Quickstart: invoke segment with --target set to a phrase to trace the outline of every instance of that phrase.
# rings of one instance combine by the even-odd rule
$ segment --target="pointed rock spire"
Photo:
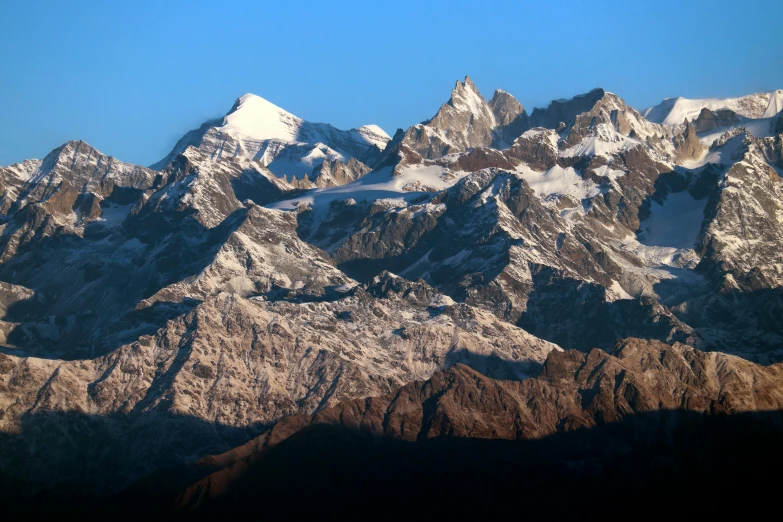
[[[433,118],[409,129],[406,133],[403,143],[425,158],[434,159],[452,152],[463,151],[472,148],[490,146],[493,142],[494,130],[497,125],[495,116],[471,79],[467,75],[463,82],[457,81],[448,101],[442,105]]]
[[[525,111],[522,104],[513,96],[507,92],[500,89],[497,89],[488,103],[489,108],[491,109],[495,117],[497,124],[502,126],[510,124],[520,114]]]
[[[508,146],[528,128],[529,118],[521,103],[513,96],[505,91],[497,89],[488,104],[494,115],[497,126],[495,130],[495,139],[492,145],[497,148],[504,148]]]
[[[584,94],[576,96],[567,100],[553,100],[547,108],[543,109],[539,108],[535,108],[530,117],[530,122],[532,127],[541,127],[553,129],[561,122],[567,123],[573,121],[577,115],[590,111],[595,105],[600,100],[605,96],[606,92],[604,89],[596,88]]]
[[[692,122],[686,118],[684,132],[673,139],[673,143],[676,151],[676,159],[678,162],[697,158],[702,154],[704,148],[698,138],[696,129]]]

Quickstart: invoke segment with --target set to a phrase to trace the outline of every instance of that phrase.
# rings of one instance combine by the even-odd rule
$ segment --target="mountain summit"
[[[366,439],[368,446],[347,445],[361,467],[346,470],[350,485],[376,470],[364,451],[386,436],[382,446],[419,464],[423,454],[462,466],[461,448],[484,446],[514,476],[494,439],[518,440],[529,449],[519,463],[545,446],[552,450],[539,469],[583,470],[582,484],[602,475],[610,492],[618,469],[629,470],[653,448],[663,447],[703,419],[741,413],[747,422],[761,410],[781,409],[783,387],[783,119],[777,95],[751,96],[744,102],[671,104],[686,117],[659,114],[652,122],[616,94],[598,89],[527,112],[519,101],[501,89],[487,102],[467,76],[431,118],[389,137],[374,125],[348,131],[302,119],[255,95],[242,95],[225,116],[188,133],[154,170],[121,162],[80,141],[70,141],[44,157],[0,170],[0,493],[42,504],[41,490],[54,489],[58,498],[116,493],[144,476],[164,477],[167,486],[187,478],[175,498],[223,506],[244,493],[257,508],[253,477],[268,477],[267,498],[276,499],[280,469],[298,476],[313,452],[328,457],[324,482],[345,462],[307,435],[324,422]],[[393,473],[377,484],[404,484],[413,472],[394,457],[383,460]],[[617,452],[615,463],[604,467],[592,444],[606,433],[616,434],[603,446]],[[476,456],[470,476],[486,477],[485,460]],[[289,494],[320,487],[306,475]],[[772,433],[783,438],[779,414],[768,412]],[[675,462],[700,465],[686,447]],[[527,444],[546,436],[572,442]],[[685,419],[697,419],[677,433],[669,430]],[[435,438],[438,446],[418,445]]]
[[[471,148],[491,146],[495,140],[495,131],[500,126],[495,116],[495,110],[502,118],[511,120],[506,125],[515,119],[521,111],[521,105],[508,94],[499,95],[493,104],[494,109],[487,104],[470,77],[466,76],[463,82],[457,81],[448,101],[442,105],[433,118],[410,128],[403,139],[403,143],[426,159],[435,159],[447,154],[465,151]]]
[[[783,110],[783,90],[777,90],[766,93],[757,93],[741,97],[720,99],[715,98],[691,99],[681,97],[665,99],[658,105],[645,109],[642,113],[647,119],[653,122],[669,125],[676,125],[684,123],[686,119],[695,120],[704,108],[711,111],[722,110],[728,110],[744,118],[751,119],[771,118]]]
[[[199,128],[187,133],[167,156],[150,167],[159,170],[164,168],[178,155],[191,146],[199,149],[214,159],[260,160],[263,164],[279,177],[285,176],[300,179],[308,176],[325,161],[340,161],[345,163],[352,158],[360,159],[373,151],[379,153],[390,139],[388,135],[376,125],[368,125],[355,129],[344,131],[323,123],[312,123],[297,117],[263,98],[252,94],[245,94],[236,101],[232,108],[222,120],[208,121]]]

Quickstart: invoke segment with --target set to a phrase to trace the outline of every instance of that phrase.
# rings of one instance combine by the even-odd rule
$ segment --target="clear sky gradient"
[[[120,160],[147,165],[161,159],[186,131],[229,110],[237,96],[253,92],[303,118],[349,128],[375,122],[389,133],[431,117],[448,96],[455,81],[469,74],[487,99],[497,87],[511,92],[529,109],[600,86],[618,94],[639,110],[666,97],[726,97],[783,88],[783,1],[557,1],[525,2],[393,0],[389,2],[293,1],[86,1],[0,0],[0,165],[43,156],[69,139],[82,139]]]

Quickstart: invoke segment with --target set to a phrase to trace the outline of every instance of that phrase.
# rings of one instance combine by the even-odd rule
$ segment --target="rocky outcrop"
[[[704,148],[698,138],[696,128],[692,122],[686,120],[684,130],[682,134],[675,136],[673,141],[675,150],[675,161],[680,162],[691,160],[698,158],[702,155]]]
[[[483,98],[473,82],[468,76],[463,82],[457,82],[447,103],[442,106],[433,118],[409,129],[405,134],[402,143],[426,159],[436,159],[451,153],[460,152],[473,148],[491,146],[495,138],[496,128],[502,140],[506,135],[506,129],[511,133],[510,126],[515,128],[521,124],[517,120],[524,112],[520,104],[509,95],[497,92],[491,108]],[[504,121],[497,122],[494,110]]]
[[[783,237],[779,217],[783,212],[779,199],[783,193],[783,180],[776,168],[765,161],[767,154],[773,154],[776,148],[780,151],[780,142],[771,138],[761,139],[741,134],[731,139],[732,145],[739,148],[737,162],[727,169],[720,182],[721,190],[715,192],[708,206],[709,223],[700,244],[700,249],[703,254],[702,266],[703,270],[715,270],[721,278],[730,276],[730,284],[751,289],[778,287],[780,256],[776,248],[770,246],[781,244]]]
[[[686,418],[686,412],[696,412],[712,416],[752,411],[783,410],[783,369],[778,365],[766,368],[723,354],[698,352],[690,347],[629,338],[617,344],[610,355],[597,349],[585,354],[572,351],[550,353],[539,378],[518,382],[493,380],[464,366],[457,366],[436,374],[428,381],[411,383],[386,396],[343,403],[310,416],[296,416],[285,419],[254,440],[227,453],[205,459],[195,466],[205,477],[182,489],[176,501],[181,508],[203,507],[241,487],[243,481],[252,480],[254,470],[266,466],[265,452],[308,427],[319,425],[335,426],[385,439],[420,442],[438,438],[519,440],[533,439],[619,422],[640,414],[666,410],[676,410],[665,423],[649,422],[645,430],[638,430],[639,440],[660,438],[657,429],[672,434],[678,429],[678,418]]]
[[[153,335],[146,335],[101,357],[70,361],[0,354],[0,429],[4,434],[0,463],[5,472],[44,486],[64,480],[85,484],[89,489],[111,490],[158,468],[183,463],[248,436],[256,428],[295,413],[311,413],[349,399],[385,394],[411,380],[425,378],[442,367],[462,363],[502,379],[518,379],[537,372],[549,351],[557,348],[481,310],[453,302],[422,282],[413,286],[388,273],[367,288],[337,288],[326,299],[269,297],[246,299],[229,292],[207,297],[191,311],[173,319]],[[29,297],[23,290],[9,289],[7,293],[17,300]],[[89,460],[90,465],[71,465],[73,455]]]
[[[574,120],[578,114],[591,110],[598,101],[605,96],[606,92],[602,89],[596,88],[585,94],[577,96],[569,100],[553,100],[547,108],[535,108],[530,116],[530,125],[533,127],[540,127],[552,129],[556,129],[560,123],[568,124]]]
[[[40,248],[40,244],[55,236],[82,236],[87,226],[103,219],[103,209],[119,199],[138,201],[144,191],[152,190],[158,178],[158,174],[152,170],[122,162],[101,153],[82,141],[71,141],[49,153],[42,161],[29,161],[0,170],[0,186],[4,187],[0,218],[3,222],[0,240],[0,259],[7,261],[26,248]]]
[[[69,143],[42,161],[29,161],[0,170],[0,312],[0,440],[2,469],[34,481],[30,489],[59,480],[84,480],[84,488],[118,488],[142,474],[229,450],[259,433],[282,433],[289,417],[308,426],[320,418],[353,432],[368,425],[384,440],[428,439],[450,434],[523,440],[602,426],[663,407],[686,409],[701,415],[778,407],[777,366],[762,369],[748,361],[770,364],[783,360],[780,215],[781,136],[756,138],[760,125],[733,126],[716,141],[701,143],[696,127],[734,121],[717,110],[683,126],[650,123],[617,96],[600,90],[535,111],[529,118],[514,97],[500,91],[487,104],[467,78],[431,121],[398,132],[388,146],[364,140],[374,132],[370,126],[340,136],[361,141],[353,153],[317,139],[291,115],[275,112],[284,135],[267,136],[239,106],[225,122],[213,125],[158,172],[117,162],[78,142]],[[580,351],[551,356],[538,378],[545,356],[557,347]],[[626,336],[649,339],[624,343],[609,355],[603,352]],[[297,167],[281,176],[280,165]],[[399,389],[407,402],[394,402]]]
[[[495,133],[496,137],[493,144],[495,148],[506,148],[529,127],[528,116],[520,102],[510,94],[502,90],[498,89],[494,94],[488,105],[495,118],[496,126]]]
[[[325,161],[319,166],[314,169],[309,178],[312,183],[317,187],[322,188],[330,186],[335,186],[347,184],[357,180],[372,170],[359,161],[352,157],[346,164],[340,161]]]
[[[713,112],[707,108],[703,108],[696,119],[692,122],[697,132],[704,132],[723,127],[729,127],[738,124],[740,120],[739,116],[733,111],[729,109],[719,109]]]

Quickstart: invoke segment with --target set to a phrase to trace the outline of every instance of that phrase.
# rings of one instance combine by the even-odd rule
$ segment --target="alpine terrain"
[[[612,490],[619,506],[693,488],[693,495],[714,495],[720,485],[737,482],[734,494],[767,491],[755,483],[770,470],[783,433],[783,89],[731,99],[669,99],[641,111],[601,88],[528,111],[513,95],[499,89],[487,100],[467,76],[429,119],[389,135],[375,124],[347,130],[305,120],[252,93],[239,97],[225,116],[187,132],[164,158],[150,166],[127,164],[80,141],[67,142],[44,157],[0,168],[0,487],[8,504],[27,510],[227,513],[259,511],[286,517],[343,512],[346,503],[361,514],[385,504],[388,515],[489,513],[511,507],[558,518],[604,512]]]

